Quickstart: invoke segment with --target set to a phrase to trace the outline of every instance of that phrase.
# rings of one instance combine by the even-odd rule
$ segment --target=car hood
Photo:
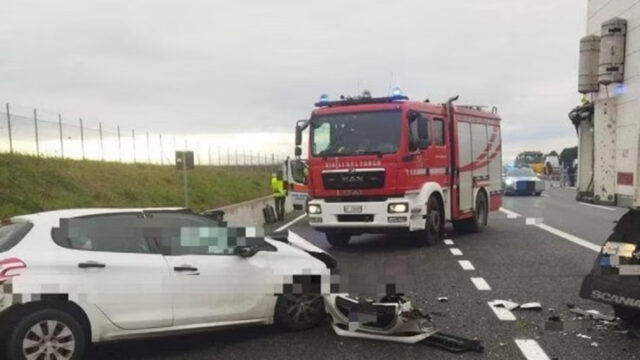
[[[285,231],[269,234],[264,239],[278,248],[278,252],[288,255],[299,254],[301,255],[301,251],[320,261],[325,264],[328,269],[335,269],[337,266],[337,261],[330,255],[326,252],[295,233],[290,231]]]

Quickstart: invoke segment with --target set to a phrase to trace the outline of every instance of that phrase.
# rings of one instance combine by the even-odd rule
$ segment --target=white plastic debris
[[[520,305],[517,303],[511,301],[505,300],[493,300],[493,301],[489,303],[494,307],[500,308],[504,308],[508,310],[512,310],[517,309]]]
[[[596,342],[592,342],[590,345],[593,347],[598,347],[598,343]]]
[[[581,334],[577,334],[577,338],[578,337],[585,339],[591,339],[591,337],[587,335],[583,334],[579,333]]]
[[[440,302],[448,302],[448,297],[439,297],[436,299]]]
[[[529,303],[521,304],[519,308],[525,310],[534,310],[538,311],[542,310],[542,307],[540,303],[538,302],[531,302]]]

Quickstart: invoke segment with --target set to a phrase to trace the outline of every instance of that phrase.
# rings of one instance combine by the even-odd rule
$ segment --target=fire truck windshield
[[[313,156],[347,156],[373,154],[378,155],[396,153],[399,147],[401,127],[401,111],[376,111],[372,112],[346,113],[333,115],[322,115],[315,117],[311,120],[311,152]]]

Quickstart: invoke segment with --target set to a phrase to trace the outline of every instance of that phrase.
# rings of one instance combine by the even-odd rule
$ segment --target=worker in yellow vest
[[[276,173],[272,173],[271,184],[272,190],[275,201],[275,208],[278,220],[280,221],[284,219],[286,194],[286,191],[283,179],[283,174],[281,170]]]

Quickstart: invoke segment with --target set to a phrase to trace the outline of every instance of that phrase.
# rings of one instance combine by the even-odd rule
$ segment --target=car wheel
[[[8,338],[7,349],[9,358],[19,360],[42,359],[71,360],[82,359],[86,346],[86,336],[80,323],[74,317],[63,311],[52,309],[35,310],[24,316],[15,323]]]
[[[274,317],[276,324],[285,329],[294,331],[305,330],[317,326],[325,317],[324,301],[322,296],[318,294],[286,294],[278,297],[276,304],[275,313]]]
[[[444,211],[441,202],[437,196],[431,196],[426,204],[427,208],[427,213],[425,221],[425,229],[416,233],[417,240],[424,245],[431,246],[436,244],[441,241],[444,234]]]
[[[328,232],[324,234],[326,238],[329,243],[330,244],[335,247],[346,247],[348,244],[350,240],[351,235],[343,233],[329,232]]]

